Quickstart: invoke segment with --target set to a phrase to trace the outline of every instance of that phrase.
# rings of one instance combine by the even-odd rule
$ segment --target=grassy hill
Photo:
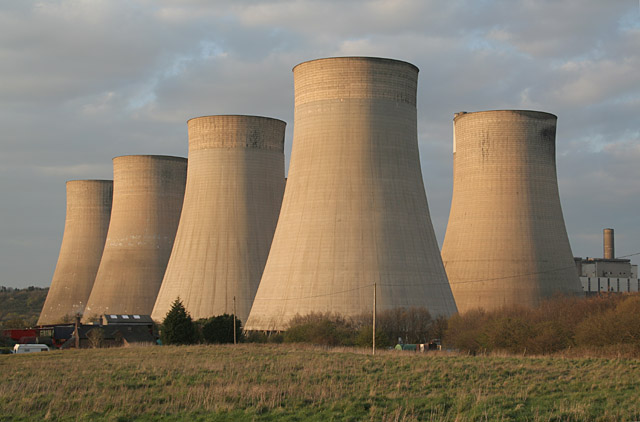
[[[361,350],[329,349],[306,346],[244,344],[237,346],[176,346],[58,351],[38,354],[0,356],[0,372],[4,375],[0,387],[0,421],[54,420],[61,421],[89,420],[106,421],[160,420],[231,421],[368,420],[383,421],[467,421],[478,420],[587,421],[640,420],[640,360],[592,358],[468,356],[387,351],[371,357]]]
[[[49,289],[47,288],[30,287],[23,289],[14,289],[0,286],[0,326],[8,328],[23,328],[17,325],[31,326],[35,325],[42,309]]]

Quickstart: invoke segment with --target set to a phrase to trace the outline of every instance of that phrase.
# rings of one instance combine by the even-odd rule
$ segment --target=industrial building
[[[91,321],[103,314],[134,314],[149,315],[153,308],[173,245],[183,203],[186,180],[187,160],[180,157],[149,155],[134,155],[114,158],[113,204],[109,229],[103,254],[92,291],[84,313],[83,322]]]
[[[293,316],[319,312],[330,312],[349,317],[372,311],[375,286],[378,310],[406,307],[427,307],[433,316],[455,314],[456,307],[441,260],[429,213],[420,165],[417,139],[416,100],[418,68],[409,63],[389,59],[360,57],[343,57],[313,60],[294,66],[295,110],[293,149],[282,207],[267,263],[245,329],[250,330],[284,330]]]
[[[556,116],[545,112],[517,110],[498,110],[469,113],[456,113],[454,120],[453,161],[453,192],[450,215],[442,251],[442,257],[459,311],[464,312],[477,308],[489,310],[512,305],[535,306],[542,300],[558,294],[583,295],[577,275],[561,209],[556,175],[555,152]]]
[[[584,292],[589,296],[601,293],[614,293],[639,292],[638,265],[632,265],[630,259],[625,259],[615,258],[615,253],[614,230],[610,228],[606,228],[603,232],[603,258],[584,258],[578,257],[574,258],[576,266]]]
[[[67,199],[65,225],[59,256],[48,294],[38,321],[38,325],[50,325],[73,321],[76,315],[83,313],[93,286],[104,248],[111,212],[113,183],[109,180],[75,180],[66,182],[66,193]]]
[[[285,121],[255,116],[223,115],[199,117],[188,121],[189,148],[187,181],[184,204],[173,249],[152,315],[154,320],[162,321],[171,308],[172,303],[179,297],[186,309],[194,319],[206,318],[223,314],[235,314],[243,323],[247,319],[266,262],[279,214],[284,190],[284,149]]]

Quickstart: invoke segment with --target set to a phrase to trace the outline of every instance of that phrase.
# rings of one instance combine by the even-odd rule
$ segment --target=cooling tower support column
[[[196,319],[233,313],[233,301],[235,296],[238,318],[244,323],[247,318],[266,262],[279,214],[284,190],[284,146],[285,122],[265,117],[228,115],[199,117],[189,120],[189,163],[184,205],[174,247],[152,316],[157,321],[163,320],[175,299],[179,297],[192,317]]]
[[[104,313],[121,314],[151,314],[164,274],[176,233],[183,201],[186,181],[187,159],[178,157],[143,155],[117,157],[113,159],[114,173],[113,208],[104,251],[95,281],[82,321],[90,321]]]
[[[78,180],[66,182],[67,203],[64,233],[58,260],[49,291],[37,325],[48,325],[72,322],[76,314],[82,314],[92,289],[104,248],[111,212],[113,183],[109,180]]]
[[[416,94],[418,69],[409,63],[388,59],[349,57],[324,59],[302,63],[294,68],[295,96],[294,142],[283,204],[266,267],[246,326],[247,330],[285,330],[292,317],[317,312],[331,312],[349,316],[371,314],[374,282],[378,287],[378,311],[401,307],[427,307],[433,315],[450,315],[456,309],[443,267],[429,214],[419,161],[416,118]]]
[[[454,121],[454,135],[453,194],[450,215],[442,252],[443,260],[460,313],[476,308],[493,309],[512,305],[533,306],[557,293],[583,295],[566,231],[558,192],[555,159],[556,116],[544,112],[504,110],[456,114]]]
[[[614,233],[614,229],[610,228],[603,229],[603,259],[615,259],[615,252]]]

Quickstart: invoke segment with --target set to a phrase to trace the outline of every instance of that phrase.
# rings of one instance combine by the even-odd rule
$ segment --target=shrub
[[[368,313],[348,318],[328,313],[313,313],[303,316],[297,316],[292,319],[284,335],[284,342],[303,342],[331,346],[353,346],[370,347],[372,343],[372,315]],[[425,343],[434,336],[436,326],[427,309],[414,307],[416,308],[399,308],[379,312],[376,317],[376,346],[385,347],[396,345],[399,336],[407,343]],[[443,324],[446,325],[446,320],[438,320],[437,330],[438,334],[441,332]]]
[[[233,322],[234,318],[232,315],[224,314],[204,320],[202,324],[201,329],[202,339],[207,343],[219,344],[228,343],[233,343],[234,341]],[[237,342],[243,341],[242,328],[241,322],[236,316],[236,338]]]
[[[177,344],[181,345],[188,344],[192,344],[197,342],[197,333],[191,317],[178,297],[173,303],[162,324],[161,337],[163,344]]]
[[[379,312],[376,317],[377,323],[390,343],[395,344],[401,340],[406,344],[427,343],[432,336],[433,320],[428,310],[423,307],[413,307],[409,308],[396,308]]]
[[[372,343],[373,325],[366,325],[359,328],[355,341],[355,345],[361,347],[372,347]],[[394,346],[396,343],[392,342],[389,335],[380,327],[376,326],[376,348],[386,348]]]
[[[543,354],[559,352],[575,346],[586,350],[617,345],[629,345],[640,349],[640,295],[636,294],[616,295],[600,295],[592,298],[570,297],[558,297],[543,302],[536,308],[511,307],[488,312],[477,310],[452,316],[448,321],[448,326],[442,340],[446,346],[473,353],[482,351],[503,350],[513,353],[528,353]]]
[[[628,295],[621,298],[617,302],[615,308],[609,307],[603,307],[604,311],[601,313],[591,315],[584,319],[576,328],[576,343],[580,346],[594,346],[601,347],[613,344],[627,344],[640,346],[640,296],[636,295]]]
[[[475,354],[487,348],[487,342],[486,335],[483,329],[489,318],[484,310],[473,310],[463,314],[454,314],[448,321],[448,327],[442,339],[443,343],[448,346]]]
[[[355,345],[356,332],[352,324],[346,319],[340,316],[328,313],[324,314],[320,313],[312,313],[304,316],[296,316],[290,321],[288,329],[284,332],[284,341],[288,343],[303,342],[321,345],[332,346],[351,346]]]
[[[513,353],[521,353],[527,349],[529,339],[533,336],[534,331],[531,323],[530,323],[523,318],[518,316],[501,316],[496,318],[492,318],[487,326],[484,327],[487,340],[487,347],[492,350],[501,350]]]

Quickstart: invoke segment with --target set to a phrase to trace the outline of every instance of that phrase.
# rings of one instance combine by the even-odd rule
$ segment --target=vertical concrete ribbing
[[[58,260],[49,291],[37,325],[59,324],[65,322],[72,322],[76,314],[82,314],[92,289],[104,248],[111,212],[113,183],[109,180],[76,180],[66,182],[67,202],[64,233]]]
[[[157,296],[174,240],[184,197],[187,160],[179,157],[139,155],[113,158],[114,170],[113,206],[110,225],[104,251],[93,289],[82,320],[87,321],[104,313],[127,314],[150,314]]]
[[[377,282],[379,309],[425,305],[434,315],[449,315],[456,310],[444,270],[430,219],[418,155],[416,113],[417,68],[409,63],[386,59],[349,57],[314,60],[294,67],[295,95],[294,143],[282,210],[265,270],[246,327],[251,330],[283,330],[294,315],[315,312],[333,312],[349,316],[371,310],[373,284]]]
[[[192,316],[197,319],[233,312],[233,298],[236,297],[236,313],[244,324],[249,313],[265,264],[280,210],[284,188],[284,137],[285,123],[275,119],[253,116],[206,116],[189,120],[189,164],[184,205],[174,247],[152,316],[157,322],[163,319],[178,296]]]
[[[492,309],[512,305],[532,306],[556,293],[581,294],[582,290],[576,272],[563,218],[558,190],[555,160],[556,116],[543,112],[503,110],[457,114],[454,120],[454,183],[451,210],[442,253],[443,259],[458,308],[461,312],[476,308]]]

